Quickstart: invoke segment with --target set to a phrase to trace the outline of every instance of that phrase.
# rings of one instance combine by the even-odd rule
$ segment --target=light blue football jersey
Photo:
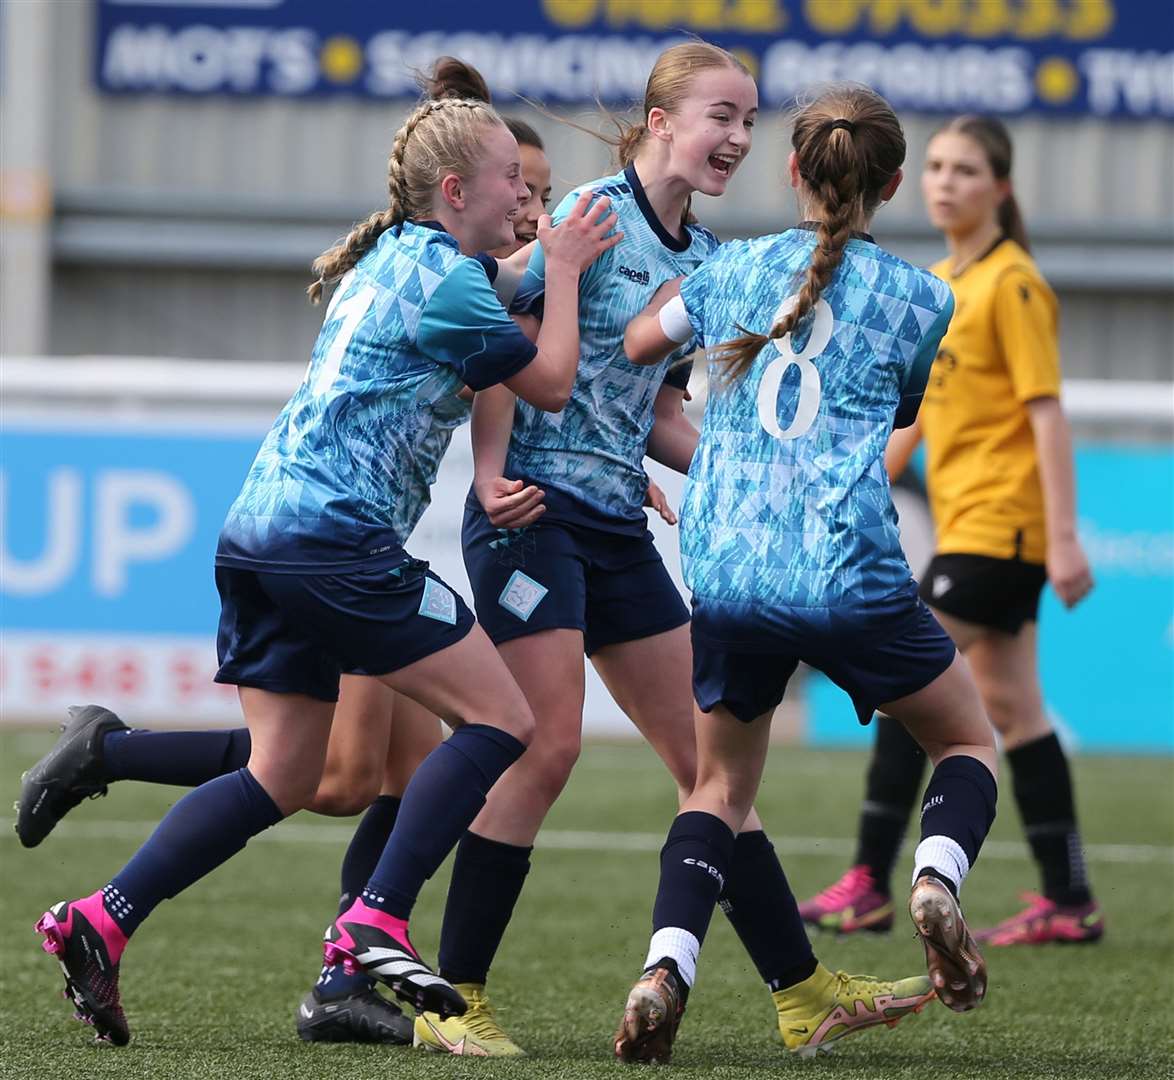
[[[639,366],[629,363],[623,351],[624,329],[663,282],[691,272],[718,247],[715,236],[699,225],[688,225],[686,239],[678,240],[662,226],[649,204],[634,168],[630,165],[620,173],[582,185],[564,198],[552,216],[556,223],[567,215],[584,189],[609,196],[625,239],[597,259],[580,277],[580,362],[570,401],[560,414],[550,414],[518,401],[505,474],[535,481],[548,491],[548,514],[624,531],[647,528],[643,505],[648,482],[642,464],[653,419],[654,399],[664,381],[684,387],[688,373],[674,363],[693,350],[691,343],[657,366]],[[544,257],[537,247],[511,306],[514,311],[535,311],[540,307],[544,286]]]
[[[912,576],[902,552],[883,454],[900,408],[902,425],[912,422],[934,356],[954,310],[950,288],[935,276],[897,258],[864,237],[849,240],[842,263],[817,306],[793,338],[768,342],[744,377],[724,386],[716,365],[709,365],[709,392],[699,444],[682,499],[680,534],[685,579],[696,598],[777,608],[865,609],[910,591]],[[741,327],[764,334],[779,316],[783,299],[797,292],[817,239],[806,225],[777,235],[728,243],[682,284],[681,294],[693,328],[708,348],[739,336]]]
[[[408,222],[383,232],[376,245],[340,283],[327,312],[303,382],[276,419],[222,528],[217,554],[218,565],[303,573],[329,573],[344,567],[402,560],[402,545],[427,504],[428,491],[454,428],[467,418],[470,407],[457,396],[463,385],[480,390],[512,376],[533,359],[536,349],[508,317],[478,262],[461,254],[456,239],[438,227]]]
[[[471,415],[471,404],[455,394],[436,403],[433,412],[433,427],[420,438],[411,457],[405,464],[402,496],[393,510],[393,527],[402,544],[406,544],[409,537],[431,502],[431,489],[436,480],[442,460],[451,442],[453,432],[469,420]]]

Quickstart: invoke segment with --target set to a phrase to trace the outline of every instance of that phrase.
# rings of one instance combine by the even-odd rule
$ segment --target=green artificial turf
[[[623,1072],[610,1056],[610,1037],[646,949],[659,846],[674,808],[674,790],[650,751],[641,744],[588,745],[568,789],[553,813],[490,983],[501,1021],[532,1056],[506,1061],[438,1057],[403,1048],[303,1045],[293,1032],[294,1009],[319,970],[321,932],[336,908],[338,867],[353,823],[298,815],[174,901],[162,905],[136,936],[124,959],[121,986],[134,1040],[126,1050],[92,1043],[89,1029],[71,1020],[56,963],[40,951],[31,925],[50,902],[91,893],[118,869],[181,790],[126,783],[114,785],[108,798],[80,805],[39,849],[25,851],[6,827],[0,843],[0,959],[3,965],[0,1077],[331,1078],[619,1078]],[[682,1075],[748,1079],[765,1073],[842,1080],[1004,1078],[1008,1080],[1174,1077],[1174,764],[1170,758],[1085,757],[1075,759],[1078,796],[1094,885],[1107,913],[1108,937],[1096,946],[989,951],[989,999],[977,1013],[957,1016],[936,1003],[893,1030],[877,1029],[844,1041],[832,1055],[802,1062],[783,1053],[775,1031],[772,1003],[723,917],[716,915],[671,1068]],[[847,866],[863,779],[863,754],[774,747],[758,805],[800,897],[828,884]],[[979,926],[1015,910],[1018,890],[1036,886],[1007,786],[990,846],[964,888],[968,919]],[[817,939],[816,950],[827,965],[891,976],[919,973],[924,959],[901,913],[891,936]],[[19,774],[52,744],[48,732],[0,732],[0,797],[7,807],[17,795]],[[413,938],[428,959],[435,957],[448,866],[425,889],[413,921]],[[906,851],[897,888],[910,869]]]

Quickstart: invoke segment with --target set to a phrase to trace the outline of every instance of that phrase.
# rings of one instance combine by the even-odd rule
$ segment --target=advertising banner
[[[67,704],[97,700],[139,724],[240,723],[235,690],[213,683],[218,600],[212,575],[217,532],[264,435],[266,423],[227,423],[210,412],[204,419],[114,423],[97,410],[78,418],[60,412],[26,416],[8,407],[0,437],[0,713],[6,721],[57,720]],[[1077,455],[1081,530],[1098,584],[1089,598],[1073,612],[1065,612],[1048,592],[1041,620],[1041,666],[1047,704],[1066,736],[1085,749],[1174,749],[1174,471],[1171,447],[1081,446]],[[471,602],[460,549],[460,521],[472,465],[466,428],[458,432],[440,473],[432,504],[407,545]],[[822,744],[867,739],[841,690],[812,675],[806,683],[806,740]],[[630,733],[632,729],[591,671],[586,710],[588,731]],[[676,530],[655,521],[651,525],[670,571],[680,584]],[[679,506],[680,478],[656,467],[654,477]],[[907,530],[915,515],[903,510]]]
[[[692,34],[734,50],[757,77],[763,106],[780,107],[812,83],[846,79],[872,84],[900,110],[1174,118],[1174,6],[1142,0],[514,0],[502,6],[471,0],[435,0],[427,5],[384,0],[98,0],[94,62],[95,83],[107,92],[303,96],[344,94],[382,100],[416,96],[415,74],[443,54],[455,54],[480,68],[500,101],[518,94],[554,105],[600,102],[622,105],[640,100],[653,60],[665,46]]]
[[[1064,740],[1074,747],[1143,751],[1157,749],[1174,751],[1174,454],[1169,447],[1082,446],[1077,448],[1078,529],[1093,571],[1095,589],[1072,611],[1065,610],[1050,588],[1044,590],[1039,623],[1040,671],[1045,707]],[[872,729],[857,726],[847,695],[821,676],[811,676],[807,688],[807,735],[812,742],[835,744],[871,744]]]

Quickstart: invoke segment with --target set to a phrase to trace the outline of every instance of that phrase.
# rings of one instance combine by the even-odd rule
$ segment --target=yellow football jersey
[[[1058,342],[1058,304],[1027,251],[1006,237],[954,277],[946,259],[930,269],[953,287],[956,311],[932,367],[920,414],[927,456],[927,484],[936,530],[938,552],[1021,559],[1042,564],[1046,554],[1044,507],[1035,443],[1026,404],[1034,398],[1059,397],[1061,381]]]

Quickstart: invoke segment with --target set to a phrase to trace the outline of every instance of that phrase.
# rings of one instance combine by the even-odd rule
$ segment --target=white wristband
[[[694,334],[683,300],[678,294],[661,307],[659,314],[659,322],[662,330],[667,338],[676,343],[683,343],[688,341]]]

